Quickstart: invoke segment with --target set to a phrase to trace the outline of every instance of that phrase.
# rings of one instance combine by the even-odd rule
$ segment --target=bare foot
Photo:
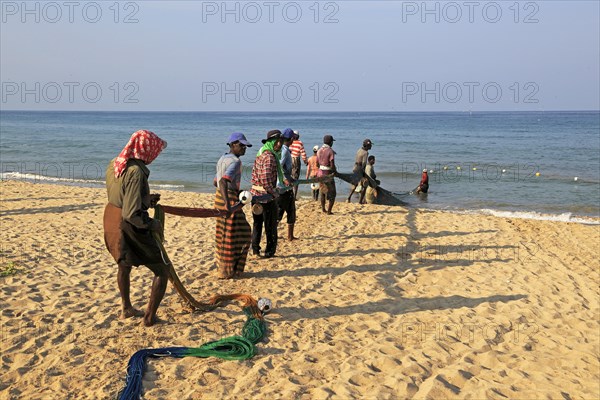
[[[333,215],[334,213],[330,211],[328,211],[327,214],[329,215]]]
[[[152,317],[145,315],[144,314],[143,324],[144,326],[149,327],[154,325],[155,324],[159,323],[163,323],[164,321],[156,317],[156,315],[152,316]]]
[[[121,314],[120,319],[125,319],[133,317],[140,317],[144,315],[144,312],[133,307],[128,307],[130,308],[123,308]]]

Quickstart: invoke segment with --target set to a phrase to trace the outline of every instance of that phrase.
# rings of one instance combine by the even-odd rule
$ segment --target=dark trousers
[[[274,200],[267,203],[261,203],[263,209],[263,213],[259,215],[253,214],[252,246],[254,252],[260,252],[260,242],[262,234],[262,228],[264,223],[266,239],[266,247],[265,254],[275,255],[277,244],[277,223],[278,209],[277,202]]]
[[[313,200],[318,201],[319,199],[319,189],[314,189],[316,190],[312,190],[312,192]]]
[[[287,224],[294,224],[296,220],[296,214],[295,199],[294,194],[292,190],[288,190],[280,195],[278,199],[278,209],[279,207],[278,216],[278,221],[282,220],[284,213],[287,213]]]

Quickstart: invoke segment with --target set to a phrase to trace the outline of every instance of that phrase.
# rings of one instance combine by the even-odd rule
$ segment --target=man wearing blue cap
[[[215,208],[228,211],[227,217],[217,217],[216,226],[216,262],[219,279],[229,279],[241,275],[244,269],[251,242],[251,229],[242,209],[243,205],[238,202],[242,172],[242,164],[239,157],[245,154],[247,147],[253,147],[243,133],[232,133],[229,137],[227,143],[230,149],[229,153],[223,154],[217,164],[214,184],[217,188],[214,203]]]
[[[297,239],[294,235],[294,227],[296,219],[296,213],[295,198],[293,190],[291,187],[287,186],[280,180],[278,180],[278,187],[281,194],[278,200],[278,205],[279,209],[278,214],[278,222],[282,220],[285,212],[287,215],[288,232],[287,239],[290,241]],[[284,130],[282,135],[283,141],[280,163],[283,171],[283,176],[287,181],[291,183],[293,182],[292,173],[293,165],[290,146],[294,140],[295,135],[292,129],[288,128]]]

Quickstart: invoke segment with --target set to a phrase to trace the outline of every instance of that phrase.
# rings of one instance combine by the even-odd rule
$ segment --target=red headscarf
[[[139,130],[133,133],[129,141],[115,160],[114,167],[115,177],[117,178],[122,175],[126,167],[128,160],[132,158],[141,160],[146,164],[150,164],[160,153],[165,147],[166,149],[167,142],[160,139],[157,135],[150,131],[146,130]]]

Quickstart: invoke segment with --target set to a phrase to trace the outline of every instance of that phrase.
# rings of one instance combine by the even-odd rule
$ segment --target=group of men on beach
[[[252,170],[251,184],[253,223],[250,245],[254,255],[270,258],[275,255],[277,247],[277,228],[285,214],[287,225],[287,239],[291,241],[296,239],[294,232],[296,217],[296,201],[297,185],[300,174],[301,162],[308,164],[303,144],[299,139],[299,132],[289,128],[282,131],[272,129],[262,141],[263,145],[258,152]],[[253,146],[242,133],[233,133],[228,140],[229,152],[221,157],[217,164],[217,171],[214,184],[218,189],[223,185],[233,185],[232,197],[240,191],[241,161],[238,157],[245,153],[245,148]],[[324,177],[335,174],[335,154],[331,148],[334,140],[330,135],[325,135],[323,146],[315,153],[319,159],[316,177]],[[335,182],[331,178],[320,183],[322,210],[331,215],[335,197]],[[219,266],[219,278],[230,278],[243,271],[243,266],[235,265],[228,267]],[[232,174],[226,171],[224,161],[236,156],[235,167],[239,171],[232,180]],[[262,255],[260,244],[264,226],[266,240],[266,247]],[[240,258],[245,258],[244,253],[250,249],[239,248]],[[226,226],[225,231],[237,231],[237,226]],[[226,245],[217,243],[217,253]],[[329,203],[327,210],[324,206],[327,199]],[[243,215],[239,208],[233,211]],[[239,147],[244,147],[244,153],[240,152]],[[220,207],[215,202],[215,207]]]
[[[238,200],[242,174],[241,158],[252,145],[242,133],[232,133],[228,139],[229,152],[219,158],[214,183],[216,189],[214,207],[225,212],[225,216],[216,218],[216,261],[219,279],[236,278],[243,273],[250,248],[255,256],[270,258],[275,256],[277,248],[277,226],[285,214],[288,227],[287,240],[295,240],[296,204],[297,186],[302,162],[309,166],[305,177],[319,180],[318,187],[313,180],[313,199],[320,197],[321,209],[325,214],[332,214],[337,190],[333,178],[336,173],[335,152],[332,148],[335,139],[330,135],[324,135],[322,146],[313,148],[314,155],[308,160],[298,132],[288,128],[283,131],[273,130],[268,132],[254,162],[251,181],[253,224],[251,228],[243,211],[243,204]],[[134,133],[119,155],[109,163],[106,174],[108,201],[104,215],[104,236],[106,246],[118,265],[117,279],[121,298],[122,318],[141,316],[141,312],[133,308],[130,299],[130,273],[133,266],[145,265],[155,274],[147,310],[143,314],[145,326],[152,326],[156,321],[156,313],[165,292],[171,265],[152,232],[162,232],[163,224],[149,216],[148,209],[155,206],[160,199],[160,195],[150,193],[148,182],[149,171],[147,166],[167,147],[167,143],[151,131],[141,130]],[[368,189],[372,189],[371,199],[375,198],[378,183],[373,167],[375,157],[367,155],[373,143],[366,138],[356,156],[354,171],[355,180],[348,201],[355,190],[360,194],[360,203],[370,200]],[[263,227],[266,235],[266,247],[262,255],[260,245]]]

